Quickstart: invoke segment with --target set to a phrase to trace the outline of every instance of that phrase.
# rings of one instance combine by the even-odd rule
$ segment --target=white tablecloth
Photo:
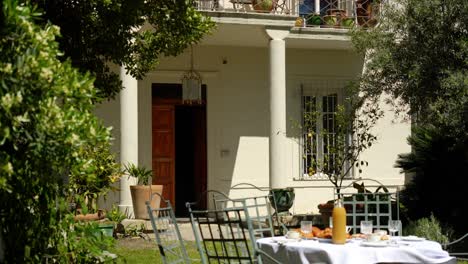
[[[400,241],[397,237],[396,239],[399,244],[395,246],[379,247],[366,247],[361,245],[362,240],[351,240],[344,245],[337,245],[325,242],[321,242],[314,240],[290,241],[286,243],[278,243],[278,239],[268,238],[262,238],[257,240],[258,247],[282,263],[331,263],[342,264],[393,263],[456,263],[455,258],[449,256],[447,252],[442,249],[440,244],[436,242],[427,240],[414,242]],[[268,263],[267,259],[263,258],[264,262]]]

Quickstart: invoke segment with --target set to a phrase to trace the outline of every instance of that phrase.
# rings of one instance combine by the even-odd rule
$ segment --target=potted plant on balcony
[[[338,22],[338,17],[335,15],[326,15],[323,17],[324,25],[323,23],[322,27],[327,28],[332,28],[336,26]]]
[[[346,28],[352,28],[355,24],[355,18],[353,17],[343,16],[340,21],[341,27]]]
[[[312,26],[319,27],[322,23],[322,19],[320,15],[321,14],[313,13],[311,15],[310,13],[308,17],[307,15],[307,26]]]
[[[276,6],[278,0],[252,0],[252,5],[255,11],[256,10],[258,12],[267,13],[271,12]]]
[[[125,166],[125,171],[128,175],[137,178],[137,185],[131,185],[130,188],[131,193],[134,216],[137,219],[150,219],[146,207],[145,202],[151,200],[151,206],[154,208],[159,208],[160,202],[159,196],[155,196],[155,198],[151,199],[151,194],[156,193],[162,195],[163,189],[163,185],[149,185],[149,180],[152,175],[152,171],[144,167],[140,167],[130,163]]]

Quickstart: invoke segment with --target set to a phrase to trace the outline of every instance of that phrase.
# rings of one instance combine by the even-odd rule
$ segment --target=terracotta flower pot
[[[151,199],[152,193],[158,193],[162,195],[163,185],[131,185],[130,188],[132,199],[133,208],[135,219],[144,219],[148,220],[149,218],[145,202],[151,200],[151,204],[151,208],[159,208],[160,204],[160,198],[157,194]]]
[[[268,13],[272,11],[276,6],[278,0],[252,0],[252,5],[255,11],[256,10],[258,12],[263,12]]]

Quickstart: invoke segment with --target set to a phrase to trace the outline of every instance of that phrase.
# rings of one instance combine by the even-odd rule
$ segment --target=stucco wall
[[[207,122],[208,188],[220,190],[229,193],[229,187],[241,182],[247,182],[260,186],[267,187],[269,183],[268,150],[269,121],[268,48],[249,48],[218,46],[195,46],[194,51],[195,69],[200,72],[207,87]],[[300,83],[316,79],[351,79],[362,71],[362,60],[350,51],[331,51],[295,49],[287,49],[286,55],[287,89],[287,108],[288,128],[285,132],[289,139],[286,149],[289,172],[285,177],[288,186],[296,187],[296,201],[293,211],[297,213],[317,212],[317,204],[333,198],[329,181],[293,181],[300,173],[300,155],[297,136],[291,127],[290,119],[300,120]],[[376,132],[379,137],[379,142],[362,156],[370,163],[361,176],[375,178],[387,184],[403,184],[403,177],[393,166],[397,153],[408,152],[409,148],[406,144],[406,138],[409,133],[409,124],[392,124],[393,116],[390,112],[376,127]],[[165,83],[170,82],[179,83],[183,72],[189,68],[189,54],[185,53],[179,57],[163,59],[155,72],[150,73],[144,80],[139,81],[139,163],[151,167],[151,84],[156,82]],[[99,115],[111,120],[106,122],[114,126],[115,139],[119,140],[118,125],[118,100],[102,106],[98,111]],[[252,193],[250,191],[235,191],[233,195],[239,196]]]

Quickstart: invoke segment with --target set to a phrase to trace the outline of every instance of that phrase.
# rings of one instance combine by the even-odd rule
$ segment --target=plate
[[[320,241],[318,242],[327,243],[332,243],[332,239],[330,238],[319,238],[315,237],[314,239]],[[350,239],[346,239],[346,243],[350,242],[352,240]]]
[[[424,241],[425,239],[425,238],[414,236],[408,236],[404,237],[401,237],[401,240],[406,241]]]
[[[387,247],[388,245],[388,243],[386,241],[376,242],[363,241],[361,244],[361,246],[372,247]]]
[[[292,239],[285,237],[272,237],[273,242],[275,242],[279,244],[283,244],[293,242],[300,242],[301,240],[300,238],[296,239]]]

